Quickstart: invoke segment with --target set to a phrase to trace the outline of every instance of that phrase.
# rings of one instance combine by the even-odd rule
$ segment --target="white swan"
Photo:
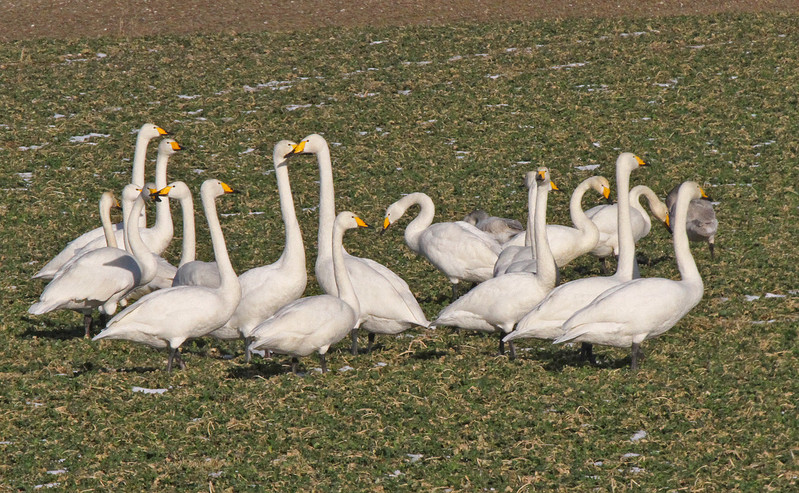
[[[249,350],[262,349],[292,356],[292,371],[296,374],[297,366],[296,358],[310,355],[313,351],[319,353],[323,373],[327,371],[325,356],[330,346],[343,339],[356,327],[360,310],[359,303],[345,263],[343,244],[343,238],[345,230],[369,226],[352,212],[346,211],[338,214],[335,219],[331,235],[334,278],[337,288],[337,296],[328,294],[298,299],[282,307],[272,316],[255,327],[250,334],[252,341],[248,346]]]
[[[484,210],[476,209],[464,217],[463,221],[476,226],[477,228],[490,234],[502,245],[517,235],[524,232],[524,226],[518,221],[513,219],[491,216]]]
[[[582,181],[575,189],[570,200],[570,217],[575,227],[560,225],[547,225],[547,235],[549,239],[549,244],[558,267],[562,267],[594,248],[599,238],[599,232],[596,226],[588,218],[582,208],[582,199],[587,189],[593,189],[607,199],[610,193],[609,182],[605,177],[595,176]],[[494,276],[510,272],[534,272],[536,267],[532,249],[509,246],[503,250],[494,269]],[[509,263],[506,259],[509,257],[513,258]]]
[[[629,193],[630,212],[632,233],[635,243],[649,234],[651,227],[651,219],[639,201],[642,196],[646,198],[653,216],[665,224],[667,224],[669,212],[667,207],[650,188],[644,185],[639,185],[632,188]],[[597,226],[600,232],[600,238],[595,248],[591,250],[591,254],[600,258],[602,262],[604,271],[607,257],[611,255],[619,256],[619,244],[617,215],[617,204],[605,204],[590,209],[585,213]]]
[[[210,232],[215,257],[219,267],[221,282],[218,288],[199,286],[181,286],[158,290],[143,297],[110,320],[105,329],[92,339],[123,339],[141,343],[157,348],[169,348],[167,371],[171,371],[174,360],[183,369],[185,365],[179,353],[179,346],[187,340],[204,336],[223,325],[230,317],[238,304],[241,294],[238,278],[230,262],[216,209],[215,198],[227,193],[236,193],[227,184],[215,179],[205,180],[201,188],[201,197]]]
[[[674,232],[673,239],[675,256],[681,279],[677,281],[663,278],[645,278],[632,280],[607,291],[569,318],[563,325],[564,334],[555,339],[554,343],[573,341],[632,348],[631,368],[635,370],[643,356],[640,345],[644,341],[658,336],[671,328],[702,300],[704,286],[690,250],[686,230],[686,216],[691,199],[708,198],[696,182],[685,182],[680,186],[674,219]]]
[[[464,221],[433,223],[435,208],[433,201],[427,194],[416,192],[407,195],[392,204],[387,208],[383,226],[384,230],[401,218],[410,207],[418,204],[421,209],[419,213],[407,226],[404,233],[405,242],[412,251],[424,257],[447,277],[452,284],[452,300],[458,299],[460,281],[480,283],[493,277],[493,267],[502,246],[489,234]]]
[[[139,284],[149,282],[155,274],[156,266],[153,256],[141,240],[138,221],[124,221],[129,238],[131,253],[112,246],[108,246],[87,252],[68,261],[54,276],[41,295],[40,300],[29,308],[28,313],[38,315],[61,309],[71,309],[84,314],[84,325],[87,338],[91,330],[91,311],[96,308],[100,310],[102,316],[111,315],[116,311],[119,300]],[[149,190],[142,191],[136,185],[130,184],[123,189],[123,204],[132,203],[132,209],[122,217],[138,217],[150,194]]]
[[[538,168],[535,187],[531,187],[528,195],[535,193],[535,217],[533,226],[536,250],[535,255],[539,262],[537,273],[521,272],[507,274],[484,281],[442,310],[432,325],[439,326],[445,325],[466,329],[500,333],[499,353],[504,354],[503,335],[512,331],[516,323],[555,286],[557,268],[547,240],[546,213],[548,191],[553,188],[547,168]],[[510,357],[515,358],[515,350],[511,342],[510,349]]]
[[[162,189],[160,193],[166,194],[166,196],[177,199],[181,206],[183,226],[183,235],[180,261],[172,282],[172,286],[203,286],[215,288],[219,287],[221,281],[218,267],[216,262],[208,262],[196,260],[196,235],[193,199],[189,188],[183,181],[177,181]]]
[[[712,202],[701,200],[692,200],[689,205],[686,219],[687,223],[687,233],[689,241],[694,242],[707,242],[708,244],[711,260],[714,259],[715,241],[715,236],[717,232],[718,224]],[[669,211],[673,216],[676,203],[677,196],[679,185],[673,188],[666,197],[665,203]]]
[[[360,304],[359,326],[370,333],[369,339],[371,344],[375,334],[397,334],[413,326],[428,327],[429,323],[407,283],[395,273],[381,264],[370,259],[349,255],[345,250],[344,261]],[[335,218],[335,205],[331,158],[328,145],[324,138],[317,134],[312,134],[302,140],[291,155],[310,153],[316,155],[320,180],[318,251],[315,269],[316,278],[325,293],[336,295],[337,290],[333,273],[332,256],[333,249],[331,239],[332,229]],[[352,352],[357,353],[357,332],[353,332]]]
[[[622,153],[616,160],[616,180],[619,206],[614,208],[619,216],[616,222],[619,226],[618,236],[621,240],[619,244],[619,257],[616,274],[608,277],[593,277],[574,280],[556,287],[527,314],[518,323],[515,330],[503,338],[507,342],[523,338],[553,339],[563,334],[561,327],[566,320],[578,310],[587,305],[606,290],[633,279],[635,255],[635,245],[630,220],[631,212],[629,187],[630,175],[632,171],[647,164],[632,153]],[[585,345],[582,350],[584,358],[592,360],[592,349]]]
[[[294,152],[297,144],[287,140],[281,140],[273,148],[273,159],[281,212],[285,231],[285,241],[283,253],[274,263],[250,269],[239,276],[242,293],[238,307],[223,328],[210,334],[219,338],[243,337],[247,340],[256,326],[271,316],[281,307],[301,297],[305,290],[307,281],[306,260],[302,235],[297,217],[289,179],[289,173],[286,156]],[[250,351],[245,349],[245,360],[250,361]]]
[[[104,236],[102,228],[98,227],[78,237],[70,242],[33,277],[47,280],[52,279],[56,272],[70,259],[75,256],[77,250],[82,248],[92,241]],[[152,139],[162,135],[168,135],[166,131],[154,124],[146,123],[140,129],[137,136],[133,161],[131,183],[140,188],[144,186],[144,174],[147,146]],[[119,231],[120,239],[124,228],[122,223],[114,224],[114,230]],[[144,215],[141,215],[140,227],[146,227]],[[98,246],[106,246],[102,244]]]

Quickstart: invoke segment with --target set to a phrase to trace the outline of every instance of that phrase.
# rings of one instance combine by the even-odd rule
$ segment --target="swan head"
[[[139,137],[149,140],[161,136],[171,135],[167,131],[160,127],[154,124],[150,123],[145,123],[139,130]]]
[[[610,196],[611,191],[610,186],[608,179],[602,176],[595,176],[590,179],[591,181],[590,183],[592,188],[605,198],[606,200],[611,201]]]
[[[297,143],[289,140],[281,140],[276,143],[273,149],[273,161],[275,169],[286,164],[286,159],[293,154],[298,145]]]
[[[286,158],[301,154],[316,154],[328,148],[326,140],[320,134],[312,134],[302,139],[298,144],[295,144],[293,150],[283,157]]]
[[[232,188],[227,184],[217,179],[209,179],[204,181],[201,187],[201,194],[205,196],[207,194],[214,197],[217,197],[225,194],[240,193],[239,191]]]
[[[400,200],[390,205],[386,210],[383,222],[383,227],[381,233],[385,232],[391,224],[400,219],[404,214],[408,208],[403,199]]]
[[[112,191],[106,191],[102,193],[100,200],[100,208],[102,209],[107,208],[109,211],[114,209],[121,210],[121,205]]]
[[[638,168],[638,167],[649,166],[643,159],[636,155],[632,153],[628,152],[624,152],[619,155],[616,161],[616,165],[617,169],[621,168],[626,169],[631,171]]]
[[[167,138],[162,140],[159,144],[158,149],[158,154],[164,156],[170,156],[183,149],[178,142],[171,138]]]
[[[180,181],[176,181],[163,188],[157,192],[159,197],[166,197],[175,198],[179,200],[184,199],[191,196],[191,192],[188,186],[184,182]]]
[[[363,228],[369,228],[370,226],[354,213],[349,211],[343,211],[337,215],[334,225],[342,228],[346,230],[350,229]]]
[[[481,221],[486,219],[490,216],[485,210],[476,209],[475,210],[463,217],[463,221],[473,225],[475,225]]]
[[[536,173],[535,179],[538,186],[549,186],[552,191],[561,191],[551,179],[549,169],[545,167],[539,167]]]

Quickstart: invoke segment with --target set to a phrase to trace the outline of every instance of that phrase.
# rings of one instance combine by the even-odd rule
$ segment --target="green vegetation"
[[[0,452],[0,490],[27,490],[51,482],[63,490],[360,491],[709,490],[785,491],[797,487],[799,428],[797,424],[797,255],[799,88],[797,17],[771,15],[548,22],[370,30],[321,30],[309,33],[22,42],[0,45],[0,150],[2,301],[0,344]],[[96,202],[103,190],[119,190],[129,178],[135,129],[148,120],[167,128],[188,151],[173,158],[169,175],[196,187],[207,177],[217,177],[246,193],[218,201],[231,254],[238,271],[273,261],[282,249],[283,235],[270,159],[274,142],[321,132],[332,144],[338,210],[351,209],[378,225],[386,206],[405,193],[422,190],[435,198],[438,220],[456,220],[475,208],[524,220],[523,172],[542,163],[552,167],[555,182],[567,191],[594,172],[613,179],[613,162],[620,151],[634,151],[654,164],[632,177],[663,195],[680,180],[697,179],[720,205],[717,261],[711,262],[705,246],[693,246],[706,286],[704,301],[671,331],[643,346],[647,356],[641,371],[632,375],[627,351],[598,347],[599,369],[579,363],[574,348],[523,340],[518,361],[495,356],[496,338],[441,329],[383,338],[373,354],[351,357],[344,342],[329,353],[330,374],[290,375],[282,358],[243,363],[241,344],[201,340],[186,345],[187,371],[164,373],[166,354],[125,342],[92,343],[82,338],[81,316],[68,311],[34,318],[25,313],[44,287],[29,277],[76,235],[99,224]],[[407,280],[430,318],[446,304],[450,291],[446,279],[402,244],[402,222],[383,236],[364,230],[345,237],[347,250],[382,262]],[[291,178],[312,272],[316,235],[317,171],[312,158],[291,161]],[[656,226],[639,246],[645,276],[677,277],[668,232]],[[597,260],[585,256],[563,271],[564,280],[599,273]],[[550,199],[549,221],[568,223],[567,194]],[[200,258],[212,256],[204,221],[199,219]],[[166,256],[176,261],[181,243],[177,237]],[[70,138],[93,133],[110,135],[73,143]],[[133,392],[135,386],[168,391],[155,395]],[[311,277],[308,294],[319,293]],[[575,168],[600,164],[593,172]]]

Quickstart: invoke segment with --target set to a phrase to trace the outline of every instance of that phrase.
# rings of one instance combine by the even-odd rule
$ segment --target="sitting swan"
[[[606,178],[599,176],[594,176],[583,181],[575,188],[570,200],[570,217],[575,227],[560,225],[547,225],[547,235],[549,239],[549,244],[557,266],[562,267],[595,247],[599,237],[599,231],[586,215],[582,208],[582,198],[587,190],[593,189],[607,199],[610,193],[610,185]],[[494,276],[510,272],[534,272],[536,267],[532,248],[509,246],[502,251],[494,268]]]
[[[536,186],[530,187],[528,195],[535,196],[535,218],[533,227],[535,239],[536,256],[540,264],[537,273],[522,272],[510,273],[489,279],[476,286],[471,290],[442,310],[432,325],[439,326],[445,325],[466,329],[500,333],[499,353],[504,354],[503,336],[512,331],[517,321],[542,299],[555,286],[557,269],[547,240],[546,211],[548,190],[557,188],[551,183],[548,168],[539,168],[536,174]],[[512,342],[510,348],[510,357],[515,359],[515,350]]]
[[[476,209],[464,217],[463,221],[476,226],[477,228],[490,234],[502,245],[520,233],[524,232],[524,228],[520,222],[514,219],[491,216],[484,210]]]
[[[344,251],[344,261],[359,301],[360,310],[358,326],[368,331],[371,344],[375,334],[397,334],[413,326],[428,327],[429,323],[418,302],[406,282],[395,273],[381,264],[370,259],[353,256]],[[337,291],[333,269],[332,259],[333,249],[331,239],[333,224],[335,217],[335,205],[331,158],[328,145],[324,138],[317,134],[312,134],[303,139],[289,157],[302,154],[312,154],[316,156],[320,181],[318,249],[315,271],[317,281],[325,293],[335,295]],[[352,333],[352,352],[357,354],[357,330]]]
[[[143,191],[134,185],[129,183],[122,191],[123,205],[132,204],[131,211],[124,211],[123,217],[131,254],[114,246],[108,246],[92,250],[71,259],[58,270],[41,295],[40,300],[29,308],[28,313],[38,315],[61,309],[71,309],[84,314],[84,325],[86,338],[90,335],[92,322],[91,311],[96,308],[100,310],[102,317],[114,314],[120,299],[137,286],[148,282],[155,276],[156,266],[154,257],[141,240],[138,221],[129,218],[138,218],[151,192],[147,190]],[[110,245],[115,244],[115,237],[111,236],[107,240]]]
[[[330,346],[345,338],[356,326],[360,309],[358,300],[345,264],[343,246],[343,237],[346,230],[369,226],[352,212],[345,211],[338,214],[334,222],[332,233],[332,259],[337,292],[336,296],[328,294],[298,299],[282,307],[272,316],[255,327],[251,333],[252,342],[248,346],[248,350],[262,349],[292,356],[292,372],[297,373],[297,358],[307,356],[314,352],[318,352],[323,373],[327,371],[325,356]]]
[[[143,297],[110,320],[105,329],[92,339],[123,339],[141,343],[157,348],[169,348],[167,371],[171,372],[173,361],[177,361],[182,370],[185,366],[179,352],[180,345],[187,340],[204,336],[222,326],[230,317],[238,304],[241,293],[237,276],[230,262],[216,209],[215,198],[228,193],[236,192],[220,180],[211,179],[205,181],[201,188],[201,197],[211,236],[215,257],[219,267],[221,282],[219,288],[210,288],[202,286],[178,286],[155,291]]]
[[[650,188],[644,185],[638,185],[630,190],[629,196],[632,233],[635,243],[649,234],[651,227],[651,219],[640,202],[641,196],[646,197],[652,214],[663,223],[667,225],[669,212],[667,207]],[[619,242],[616,204],[605,204],[590,209],[585,213],[597,226],[600,232],[600,238],[595,248],[591,250],[591,254],[601,259],[604,271],[607,257],[611,255],[619,256]]]
[[[694,242],[707,242],[708,244],[711,260],[714,259],[715,236],[717,232],[718,224],[712,202],[701,200],[692,200],[689,206],[686,219],[687,223],[687,233],[689,241]],[[667,196],[665,202],[670,214],[674,214],[678,189],[679,185],[671,190]]]
[[[404,238],[407,245],[414,252],[424,257],[439,270],[444,273],[452,284],[452,301],[458,298],[458,289],[460,281],[473,282],[482,282],[493,277],[493,267],[502,246],[489,234],[464,221],[432,223],[436,209],[431,198],[424,193],[418,192],[406,195],[387,208],[383,227],[384,231],[392,224],[402,217],[408,209],[414,205],[419,205],[421,209],[417,217],[412,220],[405,229]]]
[[[131,183],[141,188],[144,184],[146,153],[150,140],[162,135],[169,135],[166,131],[156,125],[145,123],[140,129],[137,136],[133,160]],[[103,229],[99,227],[82,235],[68,243],[63,250],[47,263],[33,278],[39,278],[47,280],[52,279],[56,272],[80,250],[90,242],[98,238],[103,238]],[[114,231],[118,231],[120,240],[124,229],[122,222],[113,226]],[[140,227],[146,227],[145,216],[141,216]],[[96,248],[106,246],[102,240]]]
[[[577,279],[556,287],[527,314],[518,323],[515,330],[503,338],[507,343],[517,339],[526,338],[554,339],[563,334],[561,327],[566,320],[578,310],[587,305],[606,290],[633,279],[635,252],[635,245],[630,220],[631,213],[629,187],[630,175],[632,171],[646,165],[644,161],[631,153],[621,153],[616,162],[616,181],[618,189],[618,207],[614,207],[618,215],[619,258],[615,275],[607,277],[594,277]],[[591,345],[584,345],[582,351],[585,358],[593,361]]]
[[[607,291],[570,317],[563,325],[563,335],[555,339],[554,343],[573,341],[622,347],[631,347],[631,369],[636,370],[643,355],[639,345],[645,340],[657,337],[671,328],[693,308],[703,297],[703,283],[691,253],[686,231],[686,218],[690,200],[708,197],[696,182],[685,182],[680,186],[674,219],[674,232],[673,239],[675,256],[681,279],[677,281],[663,278],[645,278],[629,281]]]

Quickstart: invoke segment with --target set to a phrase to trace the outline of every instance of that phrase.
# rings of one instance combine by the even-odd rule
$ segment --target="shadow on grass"
[[[229,378],[241,379],[270,378],[282,374],[291,373],[291,366],[290,359],[281,359],[274,357],[271,358],[258,360],[252,359],[249,363],[229,369],[228,374]],[[304,371],[303,365],[301,365],[299,370]]]
[[[23,338],[30,338],[35,337],[48,339],[65,340],[79,338],[83,338],[85,332],[82,323],[77,325],[63,325],[52,320],[48,319],[35,319],[25,316],[21,320],[30,325],[19,335]],[[92,333],[94,334],[100,331],[96,328],[93,328]],[[47,328],[40,328],[42,324]],[[95,326],[99,325],[95,322]]]
[[[521,351],[517,349],[517,359],[527,359],[541,362],[544,369],[551,372],[561,372],[568,367],[592,367],[598,369],[618,369],[629,368],[631,363],[631,358],[629,355],[619,359],[606,358],[602,353],[596,354],[596,345],[594,355],[597,362],[595,364],[586,360],[581,356],[579,347],[571,348],[557,348],[540,350],[534,346],[528,351]]]

